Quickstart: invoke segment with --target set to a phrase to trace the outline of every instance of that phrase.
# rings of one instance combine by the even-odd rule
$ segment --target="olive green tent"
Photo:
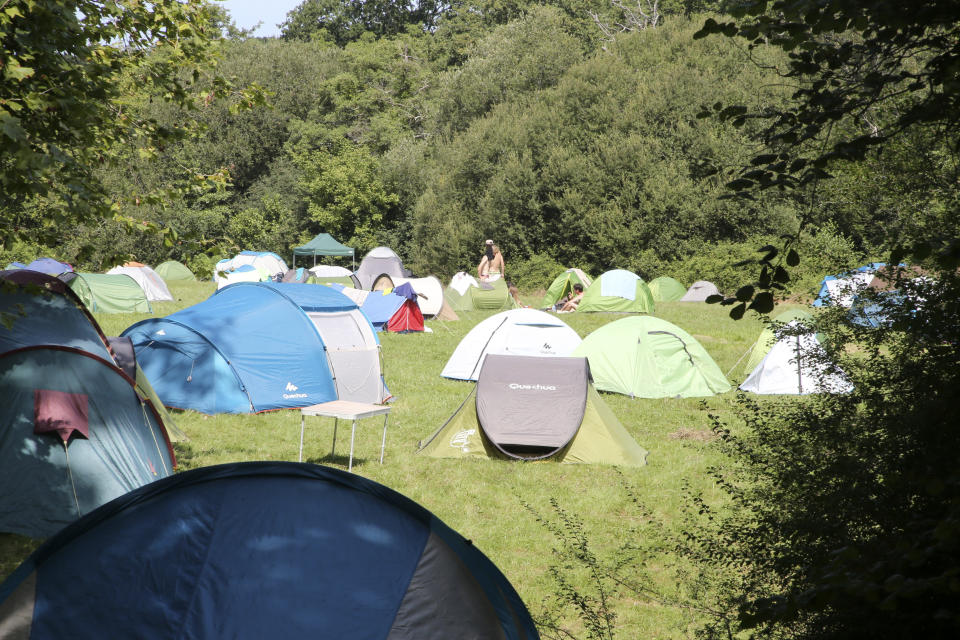
[[[652,294],[654,302],[667,302],[678,301],[685,295],[687,288],[678,281],[673,278],[666,276],[661,276],[652,280],[648,285]]]
[[[502,277],[490,282],[479,282],[469,276],[464,276],[469,280],[465,280],[462,295],[453,282],[447,288],[444,295],[453,311],[496,310],[496,311],[517,308],[517,303],[511,295],[506,282]]]
[[[618,269],[605,272],[587,288],[577,310],[581,312],[607,312],[652,313],[654,309],[654,301],[649,288],[641,277],[626,270]]]
[[[162,263],[153,270],[166,282],[175,281],[195,281],[196,277],[186,266],[179,262],[171,260]]]
[[[595,330],[575,349],[572,356],[588,357],[596,389],[645,398],[709,396],[729,390],[731,385],[714,361],[695,338],[682,329],[662,319],[646,316],[639,316],[620,319]]]
[[[152,313],[152,308],[142,288],[132,277],[122,274],[75,273],[71,272],[60,276],[77,295],[90,311],[104,313]]]
[[[776,342],[775,332],[777,328],[784,326],[795,320],[806,323],[812,320],[812,314],[802,309],[786,310],[772,319],[770,324],[763,330],[753,346],[748,360],[745,366],[746,372],[752,372],[761,362]]]
[[[488,354],[473,389],[451,418],[420,447],[420,452],[432,457],[533,460],[547,459],[564,463],[590,463],[635,466],[644,466],[647,452],[639,446],[603,401],[590,382],[590,368],[585,358],[549,358]]]
[[[572,290],[574,284],[581,284],[585,289],[589,287],[592,281],[590,277],[583,271],[577,268],[570,268],[561,273],[553,280],[540,304],[540,308],[545,309],[553,306],[561,299],[569,295]]]

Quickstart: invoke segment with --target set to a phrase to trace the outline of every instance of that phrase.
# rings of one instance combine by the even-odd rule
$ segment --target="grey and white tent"
[[[464,380],[476,380],[487,354],[534,356],[544,357],[569,356],[582,340],[576,332],[556,316],[535,309],[515,309],[496,314],[477,324],[460,342],[441,373],[443,377]]]
[[[715,284],[708,281],[697,281],[692,284],[685,294],[679,301],[682,302],[703,302],[708,297],[712,295],[719,295],[719,291]]]
[[[485,360],[476,386],[450,419],[420,448],[420,452],[430,457],[532,460],[548,459],[563,463],[593,463],[643,467],[647,453],[631,436],[603,401],[591,383],[589,363],[585,358],[549,358],[497,355],[490,355]]]
[[[854,385],[839,371],[832,370],[826,359],[825,353],[814,332],[801,332],[802,324],[793,320],[780,331],[780,337],[760,363],[740,386],[741,390],[761,394],[779,394],[802,395],[813,393],[843,393],[851,391]]]
[[[394,251],[387,247],[376,247],[365,256],[355,274],[360,282],[361,288],[368,290],[372,288],[374,281],[382,274],[399,277],[408,277],[412,274],[403,267],[402,261]]]

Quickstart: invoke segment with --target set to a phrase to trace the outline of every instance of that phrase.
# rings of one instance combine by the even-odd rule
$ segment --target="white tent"
[[[341,266],[331,265],[317,265],[309,269],[310,273],[318,277],[335,277],[350,276],[353,272]]]
[[[813,393],[845,393],[852,389],[852,383],[841,373],[830,371],[825,361],[824,351],[814,333],[803,333],[796,335],[786,334],[782,335],[745,381],[738,387],[742,390],[760,394],[784,394],[801,395]],[[791,328],[795,331],[799,325],[798,321],[789,322],[783,331],[788,332]]]
[[[110,269],[107,273],[112,275],[123,274],[130,276],[136,281],[144,292],[149,301],[172,301],[173,297],[164,281],[151,267],[145,266],[120,266]]]
[[[265,280],[265,273],[250,265],[242,265],[239,269],[223,272],[219,272],[215,278],[218,290],[235,283],[240,282],[260,282]]]
[[[570,327],[556,316],[534,309],[515,309],[496,314],[479,323],[463,338],[446,364],[441,374],[444,377],[463,380],[476,380],[487,354],[553,357],[568,357],[582,341],[579,335]]]
[[[826,294],[825,299],[832,304],[848,308],[852,306],[854,298],[861,292],[867,288],[875,277],[873,271],[865,271],[856,273],[824,282],[823,285],[826,290]]]
[[[394,289],[405,283],[409,283],[417,294],[417,301],[423,316],[434,316],[441,312],[443,305],[443,287],[440,281],[434,276],[428,276],[421,278],[408,278],[384,274],[374,282],[372,289],[376,290],[381,289]]]
[[[697,281],[692,284],[685,294],[680,300],[680,302],[703,302],[708,297],[712,295],[719,295],[719,291],[715,284],[708,281]]]
[[[243,251],[232,258],[219,261],[214,268],[213,279],[218,283],[218,289],[237,281],[264,281],[275,275],[284,274],[289,270],[285,261],[276,254],[271,252]],[[248,271],[240,268],[250,266],[259,273],[260,277],[254,280],[250,274],[237,278],[232,278],[225,282],[220,281],[228,280],[227,275],[239,270]]]

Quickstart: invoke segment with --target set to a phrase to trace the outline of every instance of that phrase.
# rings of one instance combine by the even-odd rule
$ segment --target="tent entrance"
[[[352,311],[315,313],[307,312],[326,347],[328,363],[334,378],[338,399],[369,403],[380,403],[384,400],[383,383],[381,373],[379,348],[372,330],[366,322],[361,322],[362,316],[356,310]]]
[[[540,357],[508,356],[487,354],[478,379],[476,398],[477,417],[481,428],[490,442],[506,456],[519,459],[539,459],[551,456],[568,446],[580,429],[586,409],[589,367],[585,358],[551,358],[547,363]]]

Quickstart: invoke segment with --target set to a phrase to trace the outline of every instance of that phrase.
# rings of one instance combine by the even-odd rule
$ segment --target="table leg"
[[[383,460],[385,447],[385,443],[387,428],[387,422],[389,414],[385,414],[384,422],[384,426],[382,440],[381,449],[380,464],[383,465]]]
[[[305,418],[301,413],[301,432],[300,436],[299,457],[297,461],[302,462],[303,441],[304,437]]]
[[[354,419],[352,424],[351,441],[349,458],[348,467],[348,471],[352,471],[352,459],[354,451],[354,443],[356,423],[356,419]]]
[[[336,438],[337,434],[337,428],[338,420],[339,419],[335,418],[334,430],[333,435],[333,443],[331,451],[331,457],[334,455],[335,451]]]

